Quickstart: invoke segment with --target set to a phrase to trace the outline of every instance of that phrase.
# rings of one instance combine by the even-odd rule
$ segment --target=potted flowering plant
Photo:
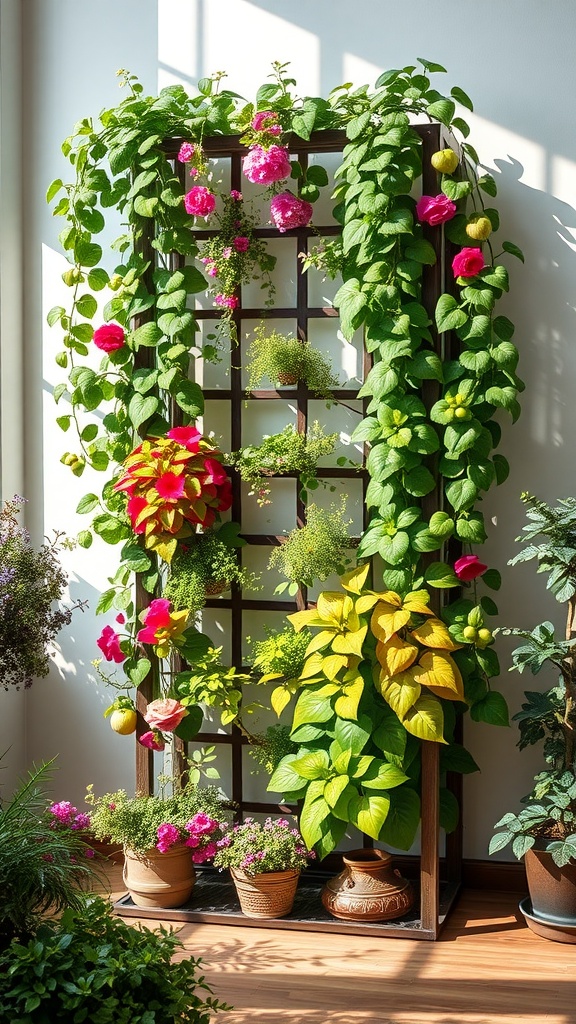
[[[308,851],[298,829],[290,826],[289,820],[267,818],[263,824],[249,817],[242,824],[235,825],[233,829],[225,833],[217,843],[218,851],[214,859],[214,865],[222,869],[229,868],[240,900],[242,911],[246,916],[254,918],[277,918],[289,914],[292,908],[300,873],[310,859],[315,859],[314,851]]]
[[[194,866],[212,859],[218,850],[216,844],[223,834],[226,805],[220,792],[213,787],[201,788],[189,782],[179,788],[175,785],[179,780],[160,777],[161,788],[158,796],[129,796],[123,789],[96,798],[92,786],[88,787],[87,802],[91,807],[91,826],[95,838],[123,844],[125,860],[123,877],[136,906],[168,908],[182,905],[189,899],[195,880]]]

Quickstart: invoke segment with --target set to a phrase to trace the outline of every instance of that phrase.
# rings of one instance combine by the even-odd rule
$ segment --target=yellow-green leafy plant
[[[263,322],[255,329],[253,339],[248,350],[246,369],[249,389],[256,390],[266,377],[273,385],[294,386],[299,382],[304,383],[311,392],[326,399],[332,398],[332,390],[337,387],[339,382],[327,359],[307,341],[303,341],[268,328]]]

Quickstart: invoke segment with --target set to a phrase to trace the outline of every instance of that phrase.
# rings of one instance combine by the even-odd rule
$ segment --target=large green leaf
[[[420,822],[420,798],[416,791],[407,787],[402,787],[390,792],[390,805],[387,817],[382,827],[378,838],[388,846],[404,850],[409,850],[415,839]]]
[[[334,714],[329,697],[312,689],[308,688],[300,694],[294,711],[293,730],[304,724],[328,722]]]
[[[442,294],[438,300],[435,312],[435,317],[437,329],[441,333],[463,327],[466,323],[468,319],[466,312],[459,307],[456,300],[453,296],[446,294]]]
[[[352,799],[348,807],[348,811],[351,823],[356,825],[360,830],[373,838],[377,839],[387,816],[390,805],[390,798],[387,794],[375,796],[359,796]]]
[[[296,754],[289,754],[282,759],[271,776],[267,789],[269,791],[281,793],[292,792],[296,792],[302,789],[306,786],[306,780],[295,772],[292,766],[292,761],[296,759]]]

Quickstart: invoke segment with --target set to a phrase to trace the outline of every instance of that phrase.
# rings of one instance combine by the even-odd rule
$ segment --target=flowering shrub
[[[123,468],[124,472],[113,488],[128,494],[127,511],[135,534],[143,534],[145,546],[157,552],[165,561],[170,562],[176,549],[177,539],[191,535],[198,524],[209,528],[216,520],[218,512],[227,510],[231,504],[232,498],[230,482],[222,465],[220,452],[195,427],[170,429],[165,437],[144,441],[124,460]]]
[[[288,230],[308,226],[313,215],[313,208],[310,203],[295,196],[287,191],[276,196],[272,199],[270,208],[272,221],[282,234]]]
[[[290,826],[289,820],[283,818],[273,819],[268,817],[263,825],[252,818],[246,818],[243,824],[236,825],[216,842],[218,850],[213,863],[220,868],[238,868],[250,875],[289,870],[302,870],[315,855],[313,851],[308,851],[298,829]]]
[[[243,173],[251,183],[270,185],[289,177],[291,170],[291,166],[287,149],[273,143],[267,150],[259,145],[252,146],[243,161]]]

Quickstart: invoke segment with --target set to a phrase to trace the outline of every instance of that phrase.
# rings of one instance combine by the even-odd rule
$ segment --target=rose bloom
[[[206,218],[213,212],[216,206],[216,199],[209,189],[203,186],[194,186],[184,197],[184,205],[187,213],[191,215]]]
[[[250,245],[250,238],[243,236],[238,236],[233,239],[233,245],[237,252],[242,253],[246,252]]]
[[[165,742],[161,734],[156,730],[143,733],[138,739],[138,741],[142,746],[155,751],[163,751],[165,747]]]
[[[269,185],[286,178],[290,175],[291,167],[287,149],[273,144],[267,151],[261,146],[257,145],[250,148],[249,152],[243,161],[243,172],[250,182],[257,184]]]
[[[215,295],[214,301],[215,305],[225,308],[233,309],[239,307],[239,299],[234,296],[227,296],[221,293]]]
[[[189,162],[194,154],[195,150],[194,144],[188,142],[184,142],[180,147],[177,157],[178,161],[185,163]]]
[[[120,637],[110,625],[104,627],[100,636],[96,642],[104,657],[108,661],[113,661],[119,664],[125,660],[126,656],[120,648]]]
[[[282,130],[277,120],[278,116],[274,111],[261,111],[255,115],[251,122],[251,127],[256,131],[265,132],[274,136],[280,135]]]
[[[454,564],[454,570],[459,579],[466,582],[470,581],[484,574],[487,570],[488,566],[480,562],[478,555],[465,555],[456,560]]]
[[[439,225],[453,218],[457,210],[456,204],[449,199],[442,192],[435,197],[429,196],[422,196],[416,204],[416,215],[418,220],[429,224],[435,226]]]
[[[270,208],[272,220],[282,234],[290,229],[307,226],[313,216],[313,208],[310,203],[295,196],[287,191],[276,196],[272,199]]]
[[[146,722],[154,729],[170,732],[177,728],[181,721],[188,713],[187,709],[177,700],[169,698],[157,699],[149,703],[146,712],[143,716]]]
[[[117,324],[113,323],[109,323],[102,326],[95,331],[92,339],[96,347],[106,353],[112,352],[122,348],[125,344],[125,333],[124,328]]]
[[[460,252],[454,258],[452,262],[452,266],[455,277],[474,277],[484,268],[485,264],[484,258],[481,249],[477,247],[463,247]]]

